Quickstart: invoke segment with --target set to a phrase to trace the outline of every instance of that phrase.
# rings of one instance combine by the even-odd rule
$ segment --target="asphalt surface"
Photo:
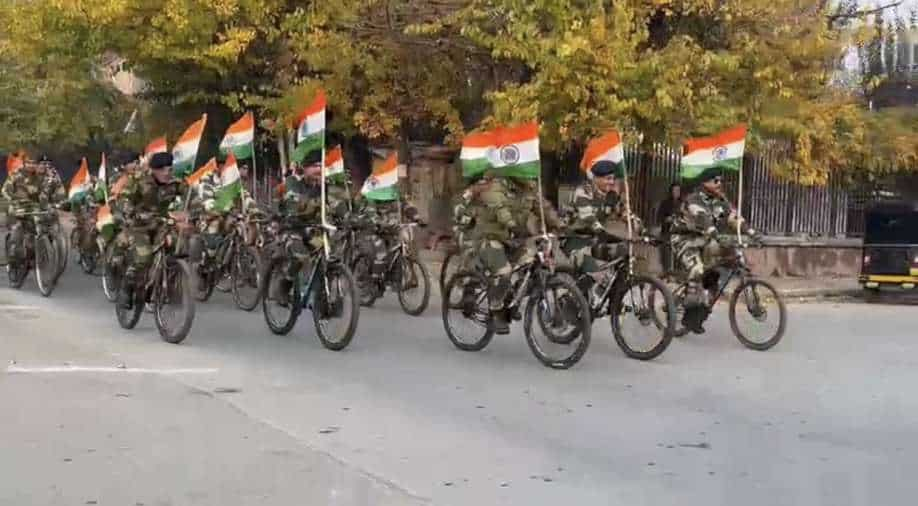
[[[0,439],[0,505],[89,504],[137,505],[376,504],[819,505],[913,504],[918,485],[910,475],[918,460],[918,401],[911,387],[918,383],[917,309],[909,306],[849,304],[790,304],[790,324],[784,341],[767,353],[746,350],[733,338],[722,310],[707,324],[708,334],[678,340],[655,362],[629,360],[617,349],[605,320],[595,323],[593,344],[582,362],[567,372],[547,369],[534,360],[518,329],[476,354],[455,350],[445,336],[436,304],[418,319],[403,315],[391,294],[361,315],[357,337],[345,352],[328,352],[317,342],[308,312],[288,337],[273,336],[266,328],[260,312],[243,313],[223,293],[199,307],[192,334],[182,346],[161,343],[148,313],[134,332],[121,331],[95,277],[86,277],[71,267],[51,299],[40,298],[31,275],[22,291],[0,290]]]

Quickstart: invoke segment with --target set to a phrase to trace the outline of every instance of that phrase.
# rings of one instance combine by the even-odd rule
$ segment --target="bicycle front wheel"
[[[736,288],[731,297],[729,305],[729,317],[732,331],[740,342],[748,348],[759,351],[765,351],[775,346],[782,338],[785,332],[787,321],[786,306],[779,292],[768,282],[754,278],[745,280]]]
[[[663,282],[655,278],[644,276],[633,276],[612,300],[610,310],[612,331],[618,345],[628,357],[640,360],[651,360],[663,353],[672,341],[676,315],[675,304],[671,293]]]
[[[261,292],[262,307],[265,321],[272,333],[279,335],[287,335],[295,325],[301,310],[301,296],[300,283],[295,280],[291,281],[286,279],[286,262],[284,258],[279,257],[272,260],[265,270]]]
[[[524,331],[528,345],[535,356],[542,364],[555,369],[567,369],[578,363],[588,349],[591,337],[592,319],[588,302],[571,276],[563,273],[556,273],[547,279],[544,289],[535,290],[528,300],[525,311]],[[571,339],[558,340],[557,336],[573,336],[577,336]],[[579,328],[579,336],[576,332],[571,332],[571,328]]]
[[[173,344],[179,344],[186,338],[190,331],[194,320],[196,308],[192,292],[193,274],[190,266],[185,260],[177,259],[167,259],[158,275],[154,289],[154,297],[153,306],[155,323],[162,339],[166,342]]]
[[[318,337],[323,346],[329,350],[338,351],[342,350],[348,346],[352,340],[357,327],[359,316],[358,292],[352,273],[344,264],[335,264],[326,266],[326,271],[320,274],[313,288],[313,301],[312,310],[314,322]]]
[[[36,280],[41,294],[45,297],[50,296],[53,291],[56,282],[59,269],[57,250],[48,236],[43,235],[36,238],[35,245],[35,262]]]
[[[260,296],[260,277],[261,271],[260,258],[256,249],[251,246],[243,246],[238,250],[232,263],[232,290],[234,301],[237,307],[245,311],[251,311],[257,306]]]
[[[401,267],[402,271],[399,285],[398,298],[401,306],[407,315],[418,316],[422,314],[429,304],[430,292],[430,276],[425,266],[417,260],[409,257],[404,257],[401,262]]]
[[[110,302],[115,302],[117,298],[119,289],[121,282],[121,271],[120,266],[114,264],[112,257],[114,247],[113,240],[106,248],[103,259],[102,274],[102,286],[105,297]]]

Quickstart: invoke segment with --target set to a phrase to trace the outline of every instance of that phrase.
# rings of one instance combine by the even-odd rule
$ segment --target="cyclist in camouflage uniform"
[[[472,185],[465,209],[474,209],[474,238],[464,241],[463,248],[467,257],[475,256],[480,264],[491,277],[491,283],[489,287],[489,298],[495,331],[500,334],[509,333],[509,316],[505,310],[505,300],[511,287],[512,260],[519,257],[520,250],[525,250],[525,241],[532,235],[527,225],[533,213],[530,185],[505,178],[486,176],[482,180]]]
[[[686,310],[682,323],[690,330],[697,333],[704,333],[702,324],[708,313],[706,288],[702,282],[702,278],[706,268],[705,259],[730,253],[721,248],[717,240],[718,234],[728,234],[735,233],[738,222],[744,233],[755,236],[756,232],[748,227],[739,217],[723,193],[723,179],[718,171],[710,170],[703,173],[699,179],[699,188],[684,200],[678,212],[673,216],[671,241],[676,269],[681,269],[689,281],[689,287],[685,302]]]
[[[321,181],[322,173],[320,152],[314,152],[304,160],[305,169],[300,165],[294,164],[291,173],[283,182],[284,194],[279,206],[279,211],[294,228],[301,230],[308,225],[321,225]],[[271,289],[272,298],[284,303],[293,279],[309,257],[309,253],[323,246],[322,231],[315,229],[308,237],[304,236],[291,243],[287,252],[291,258],[288,266],[286,278],[277,282]],[[347,191],[343,185],[326,184],[326,217],[329,224],[341,223],[347,216],[349,211]],[[285,253],[278,250],[278,254]]]
[[[399,200],[383,201],[367,199],[362,199],[360,207],[360,219],[364,225],[372,227],[371,233],[360,244],[361,251],[373,259],[371,270],[373,277],[378,279],[384,277],[389,257],[389,251],[399,241],[402,230],[400,226],[403,222],[417,221],[418,211],[411,203],[404,202],[400,204]]]
[[[10,233],[10,239],[13,246],[10,260],[20,261],[25,254],[24,245],[25,232],[31,227],[32,221],[24,214],[32,212],[49,210],[52,206],[65,202],[67,194],[56,172],[49,164],[37,163],[32,160],[26,160],[22,168],[8,177],[0,191],[4,199],[8,200],[10,205],[9,213],[13,221]]]
[[[610,227],[616,224],[627,226],[628,212],[620,195],[616,175],[616,165],[609,161],[600,161],[592,166],[590,179],[577,187],[571,197],[567,210],[569,221],[569,230],[575,234],[564,241],[563,250],[571,257],[574,267],[579,271],[591,275],[584,280],[591,279],[602,271],[602,264],[620,257],[626,253],[626,249],[622,243],[623,234],[611,232]],[[641,222],[636,216],[631,215],[632,230],[640,234]]]
[[[117,240],[122,246],[118,252],[119,256],[126,250],[130,250],[130,262],[126,267],[123,282],[128,289],[122,291],[118,303],[130,309],[133,298],[130,290],[150,265],[153,257],[153,244],[161,228],[160,218],[166,217],[170,211],[181,211],[188,194],[188,187],[184,182],[172,177],[172,155],[168,153],[156,153],[149,159],[149,166],[136,169],[128,175],[127,183],[115,200],[113,206],[113,214],[122,227]],[[124,262],[119,257],[115,262]]]

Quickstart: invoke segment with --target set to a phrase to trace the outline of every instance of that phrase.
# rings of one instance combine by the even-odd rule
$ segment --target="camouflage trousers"
[[[671,240],[674,269],[683,273],[690,282],[700,282],[705,269],[703,257],[703,252],[705,247],[708,242],[707,238],[700,236],[673,234],[670,239]]]
[[[590,237],[572,237],[565,240],[562,246],[562,250],[570,259],[575,269],[579,272],[591,274],[601,271],[604,263],[617,259],[627,254],[627,249],[624,243],[602,243],[598,238]]]
[[[125,275],[129,277],[143,272],[151,265],[153,257],[153,242],[158,230],[154,227],[137,227],[135,228],[123,228],[115,238],[115,247],[112,259],[114,263],[125,265],[125,254],[130,261],[126,265]]]
[[[463,270],[472,264],[479,268],[489,275],[489,302],[492,310],[500,310],[504,308],[507,297],[512,285],[511,274],[516,267],[531,262],[535,254],[534,239],[527,242],[520,247],[514,247],[506,242],[490,239],[482,239],[475,241],[468,241],[468,248],[463,255]]]

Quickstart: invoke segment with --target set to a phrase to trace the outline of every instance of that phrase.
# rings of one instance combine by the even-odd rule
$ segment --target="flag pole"
[[[743,184],[743,157],[740,160],[740,166],[738,180],[738,193],[737,216],[737,234],[738,244],[742,245],[742,234],[741,230],[742,224],[742,206]]]
[[[542,175],[541,162],[540,167],[538,173],[538,193],[539,201],[538,203],[539,207],[541,230],[543,236],[547,236],[547,230],[544,209],[544,198],[542,184]]]
[[[326,218],[326,179],[325,156],[325,144],[324,140],[325,134],[324,130],[322,134],[321,159],[321,168],[320,172],[321,180],[321,221],[323,228],[323,245],[326,257],[330,256],[330,250],[328,238],[328,229],[326,228],[328,225]]]
[[[629,270],[629,274],[633,274],[633,266],[634,258],[633,249],[634,245],[633,240],[633,231],[632,214],[630,198],[630,193],[629,174],[624,159],[623,161],[623,180],[625,197],[626,217],[627,234],[628,240]]]

